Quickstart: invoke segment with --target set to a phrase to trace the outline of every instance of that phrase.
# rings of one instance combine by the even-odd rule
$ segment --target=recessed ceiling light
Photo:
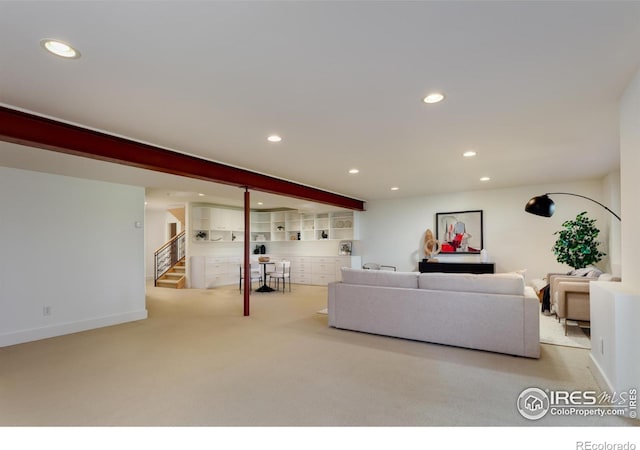
[[[198,196],[205,196],[205,194],[203,193],[198,193]]]
[[[444,95],[440,93],[429,93],[423,100],[424,103],[431,104],[440,102],[444,99]]]
[[[55,55],[66,58],[71,59],[76,59],[81,57],[80,52],[68,44],[57,40],[51,39],[42,39],[40,42],[42,47],[49,52]]]
[[[486,177],[482,177],[481,176],[480,181],[485,182],[490,181],[491,179],[490,177],[484,176]]]
[[[395,191],[399,190],[399,187],[395,186],[390,188],[391,191]]]
[[[478,154],[474,151],[470,150],[463,153],[463,156],[466,157],[472,157],[477,155]]]
[[[257,202],[258,205],[263,205],[263,202]]]
[[[359,173],[359,170],[355,168],[351,169],[349,171],[350,174],[355,174]]]
[[[276,143],[282,141],[282,138],[280,136],[276,135],[271,135],[266,139],[270,142]]]

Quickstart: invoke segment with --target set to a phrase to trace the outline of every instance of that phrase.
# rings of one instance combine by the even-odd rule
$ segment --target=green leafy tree
[[[554,235],[559,235],[552,249],[556,257],[558,262],[567,264],[575,269],[580,269],[599,262],[605,254],[598,249],[600,242],[596,240],[600,231],[594,224],[597,220],[586,217],[586,212],[582,212],[576,216],[575,220],[567,220],[562,224],[563,230],[555,232]]]

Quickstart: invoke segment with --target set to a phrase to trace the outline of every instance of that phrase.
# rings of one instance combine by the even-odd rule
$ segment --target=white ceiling
[[[619,166],[617,101],[640,65],[640,2],[319,2],[232,1],[226,2],[22,2],[1,1],[0,12],[0,103],[5,105],[366,200],[600,177]],[[1,143],[0,164],[147,186],[150,199],[168,202],[201,192],[208,194],[202,200],[240,205],[243,193],[239,189]],[[38,42],[47,36],[66,41],[80,49],[83,58],[68,61],[45,53]],[[264,194],[265,206],[313,207],[297,201]],[[435,89],[446,94],[444,103],[424,105],[420,99]],[[265,140],[273,132],[285,139],[276,145]],[[479,155],[465,160],[461,153],[473,148]],[[361,170],[356,176],[346,173],[353,166]],[[480,176],[491,176],[491,182],[481,183]]]

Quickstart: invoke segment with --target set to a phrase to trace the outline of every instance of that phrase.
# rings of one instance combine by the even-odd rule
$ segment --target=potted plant
[[[563,229],[553,234],[559,236],[552,249],[556,257],[558,262],[567,264],[575,269],[581,269],[599,262],[606,254],[600,251],[598,247],[600,242],[596,240],[599,234],[599,230],[594,224],[596,220],[588,218],[585,212],[580,212],[575,219],[566,221],[562,224]]]

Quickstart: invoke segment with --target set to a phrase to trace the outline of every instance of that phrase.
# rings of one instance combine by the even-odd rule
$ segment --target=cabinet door
[[[205,288],[206,284],[205,267],[205,257],[201,256],[192,256],[190,259],[190,278],[189,280],[191,288],[195,288],[200,289]]]
[[[193,220],[192,229],[195,230],[209,230],[211,225],[210,221],[211,217],[211,208],[205,207],[194,207],[192,213],[192,222]]]
[[[211,229],[215,230],[232,231],[244,231],[244,223],[243,212],[239,210],[226,209],[222,208],[213,208],[212,210]]]
[[[211,220],[212,224],[211,229],[218,230],[229,230],[229,212],[230,210],[218,208],[212,208],[212,218]]]
[[[244,212],[239,210],[229,210],[229,229],[236,231],[244,231]]]

